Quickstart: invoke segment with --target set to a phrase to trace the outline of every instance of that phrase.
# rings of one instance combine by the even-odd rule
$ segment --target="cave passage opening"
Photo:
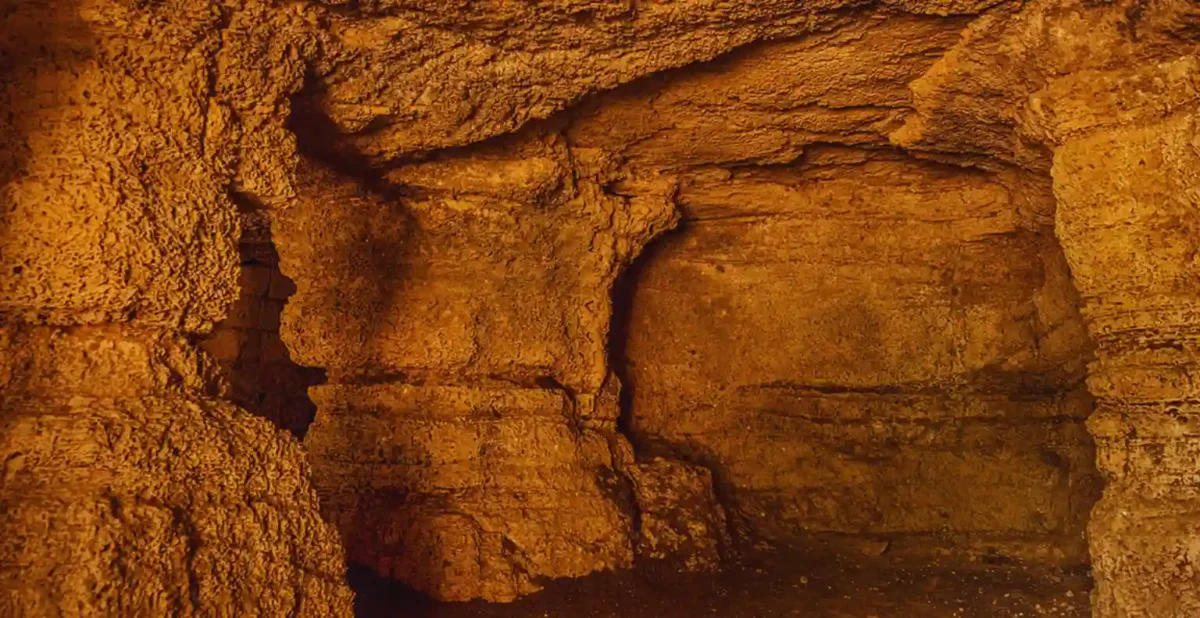
[[[274,243],[268,212],[248,197],[235,195],[233,200],[238,206],[242,232],[238,245],[240,259],[238,280],[239,296],[230,307],[226,318],[201,340],[200,347],[215,360],[228,389],[225,398],[302,440],[316,413],[316,406],[307,393],[308,388],[325,382],[325,370],[296,364],[280,334],[281,316],[288,300],[295,292],[295,283],[280,270],[278,253]]]

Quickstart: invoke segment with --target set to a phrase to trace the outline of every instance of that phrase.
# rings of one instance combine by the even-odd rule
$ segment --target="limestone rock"
[[[636,551],[707,568],[724,549],[707,469],[736,532],[790,543],[812,534],[843,535],[921,552],[996,553],[1069,565],[1087,562],[1082,533],[1102,475],[1108,484],[1088,523],[1097,618],[1179,618],[1200,612],[1196,564],[1197,203],[1200,9],[1190,0],[886,0],[880,3],[693,0],[479,1],[9,0],[0,11],[0,437],[4,453],[0,563],[6,613],[347,615],[340,548],[317,508],[342,532],[350,558],[446,599],[512,599],[551,579],[630,565]],[[317,419],[306,437],[313,472],[292,440],[228,401],[254,408],[267,378],[232,372],[270,359],[312,366]],[[268,230],[279,254],[277,274],[238,251]]]
[[[659,458],[652,458],[644,462],[624,468],[631,481],[638,513],[637,550],[640,557],[668,563],[671,567],[684,572],[720,570],[723,554],[730,547],[724,511],[714,495],[711,472],[702,467]]]
[[[754,42],[819,32],[839,23],[852,2],[833,0],[802,4],[764,0],[733,3],[704,0],[673,1],[585,0],[514,3],[498,1],[445,3],[435,0],[416,2],[366,2],[336,7],[328,13],[327,56],[319,66],[321,87],[311,103],[338,128],[334,152],[359,154],[379,163],[421,151],[473,143],[516,130],[529,121],[546,118],[588,94],[608,90],[658,72],[711,60],[722,54]],[[902,0],[892,3],[898,11],[943,15],[978,11],[990,2],[975,0]]]
[[[612,494],[619,490],[607,442],[599,432],[581,429],[571,421],[574,411],[563,391],[538,389],[389,385],[327,385],[312,390],[320,413],[307,438],[324,509],[343,533],[351,559],[445,600],[508,600],[537,589],[541,578],[585,575],[599,569],[628,566],[633,560],[628,536],[633,525]]]
[[[335,532],[320,519],[307,465],[296,441],[234,406],[162,387],[161,382],[194,381],[199,375],[186,364],[189,347],[185,342],[165,342],[111,329],[71,333],[41,328],[31,332],[7,333],[3,358],[21,360],[4,368],[0,404],[0,500],[5,516],[0,519],[0,614],[14,616],[235,615],[258,616],[349,616],[351,595],[345,585],[342,552]],[[79,375],[88,379],[72,387]]]
[[[628,344],[634,440],[649,447],[699,458],[721,472],[741,525],[779,541],[816,531],[929,535],[945,528],[984,539],[1003,551],[1022,553],[1034,537],[1058,538],[1059,560],[1081,560],[1083,523],[1095,492],[1091,447],[1082,424],[1092,407],[1078,387],[1089,351],[1063,262],[1040,215],[1028,207],[1048,202],[1047,187],[1030,186],[1031,195],[1015,198],[1011,180],[984,173],[943,173],[938,166],[883,152],[861,156],[833,149],[813,152],[801,165],[693,176],[684,182],[679,198],[685,214],[681,231],[662,243],[635,283]]]
[[[1084,311],[1097,343],[1097,358],[1087,382],[1098,399],[1098,413],[1088,422],[1100,449],[1097,463],[1109,482],[1104,497],[1092,515],[1090,540],[1097,573],[1095,604],[1098,615],[1119,617],[1147,615],[1175,618],[1194,614],[1200,607],[1200,575],[1195,571],[1197,503],[1200,493],[1195,467],[1197,448],[1196,424],[1200,392],[1194,378],[1200,341],[1200,313],[1197,308],[1200,265],[1195,258],[1200,247],[1196,213],[1200,197],[1200,134],[1195,113],[1184,113],[1155,122],[1099,131],[1068,142],[1056,152],[1054,171],[1062,240],[1085,299]]]
[[[194,345],[236,298],[238,221],[235,194],[278,203],[290,190],[293,141],[285,126],[287,96],[300,88],[304,68],[295,52],[305,37],[290,29],[295,16],[262,3],[78,1],[45,3],[15,0],[0,7],[0,457],[0,614],[7,616],[248,615],[349,616],[352,608],[340,545],[332,528],[321,521],[303,453],[296,442],[216,397],[226,389],[216,365]]]
[[[277,230],[283,270],[296,281],[298,291],[283,313],[283,336],[302,363],[327,369],[330,383],[311,391],[319,413],[306,438],[326,511],[346,535],[350,558],[446,600],[507,600],[536,589],[541,578],[575,576],[632,563],[630,520],[616,496],[623,490],[609,448],[617,437],[615,399],[606,396],[606,347],[611,287],[622,265],[674,218],[667,185],[639,199],[607,194],[600,187],[612,170],[606,159],[572,150],[560,135],[536,128],[476,152],[397,167],[385,179],[416,197],[369,190],[315,169],[298,205],[279,215]]]

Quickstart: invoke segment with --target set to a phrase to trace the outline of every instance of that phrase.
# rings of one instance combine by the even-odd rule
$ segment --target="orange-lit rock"
[[[659,560],[680,570],[713,568],[745,547],[799,548],[831,539],[920,558],[1094,567],[1096,618],[1189,618],[1198,612],[1196,372],[1200,141],[1200,10],[1189,0],[888,0],[882,3],[685,0],[462,1],[10,0],[0,10],[0,497],[0,614],[350,615],[345,559],[445,600],[511,600],[556,579]]]

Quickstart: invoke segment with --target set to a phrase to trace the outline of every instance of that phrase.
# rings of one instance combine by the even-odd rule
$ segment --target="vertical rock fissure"
[[[229,197],[238,207],[242,232],[238,245],[240,257],[239,278],[239,296],[230,307],[226,319],[216,324],[212,332],[200,341],[200,347],[215,359],[227,383],[226,399],[302,439],[317,410],[307,392],[308,388],[325,382],[324,369],[295,364],[285,343],[280,336],[280,318],[287,301],[295,292],[294,282],[280,271],[278,254],[273,240],[269,213],[251,197],[234,191]]]
[[[719,569],[724,562],[735,559],[743,536],[733,516],[736,512],[727,486],[723,484],[720,471],[703,458],[643,440],[637,433],[634,403],[634,384],[627,349],[635,306],[635,296],[645,268],[656,260],[663,247],[686,232],[684,221],[652,239],[619,275],[613,284],[607,355],[609,370],[620,382],[616,428],[619,438],[628,441],[634,452],[634,463],[618,468],[629,488],[632,527],[631,533],[643,567],[664,567],[686,571]],[[663,537],[662,530],[672,528],[679,532],[705,530],[709,539]],[[710,529],[713,524],[719,525],[719,530]],[[705,493],[712,501],[705,504]],[[669,474],[683,478],[668,479]]]

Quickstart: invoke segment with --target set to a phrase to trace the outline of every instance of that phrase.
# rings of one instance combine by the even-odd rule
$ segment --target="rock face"
[[[1008,143],[1015,159],[1049,164],[1057,203],[1056,230],[1081,296],[1083,315],[1097,352],[1086,383],[1098,402],[1088,425],[1097,443],[1097,463],[1108,484],[1092,515],[1088,535],[1097,586],[1092,605],[1096,617],[1191,616],[1200,608],[1200,582],[1194,569],[1196,522],[1195,432],[1188,428],[1196,403],[1195,383],[1187,377],[1195,364],[1196,294],[1197,150],[1197,31],[1200,13],[1194,3],[1168,1],[1152,3],[1037,3],[1007,19],[979,20],[952,54],[914,86],[920,112],[897,142],[931,144],[952,133],[977,145]],[[963,85],[985,84],[992,104],[983,106],[964,97]],[[1033,158],[1019,144],[1042,143],[1045,152]],[[1010,59],[998,61],[997,49],[1007,50]]]
[[[894,548],[937,535],[943,547],[1078,562],[1086,554],[1082,531],[1096,488],[1092,448],[1083,424],[1092,404],[1081,383],[1089,347],[1062,257],[1048,229],[1049,187],[1016,184],[1012,175],[957,171],[885,150],[813,149],[796,165],[695,174],[680,191],[685,224],[648,258],[634,283],[626,353],[635,439],[649,449],[707,463],[720,476],[738,524],[752,533],[782,542],[821,532],[892,536]]]
[[[312,390],[319,412],[305,442],[313,461],[324,507],[348,540],[349,557],[446,600],[509,599],[535,589],[537,578],[573,576],[632,564],[631,518],[612,497],[623,489],[615,469],[626,451],[616,430],[617,398],[606,394],[605,346],[612,284],[620,266],[674,217],[665,193],[634,199],[602,192],[612,164],[599,156],[571,152],[562,136],[535,127],[506,143],[461,157],[452,154],[391,170],[386,178],[420,194],[401,201],[314,173],[301,204],[280,216],[277,229],[283,269],[297,280],[298,291],[284,312],[284,336],[301,363],[326,368],[330,383]]]
[[[1098,410],[1088,422],[1100,448],[1099,466],[1110,480],[1103,499],[1093,513],[1091,525],[1092,550],[1098,573],[1097,613],[1102,616],[1188,616],[1200,611],[1200,574],[1193,567],[1200,535],[1200,491],[1196,471],[1198,433],[1195,428],[1200,391],[1195,379],[1200,330],[1196,283],[1200,278],[1200,219],[1197,215],[1200,191],[1200,118],[1192,112],[1142,124],[1100,130],[1068,141],[1056,151],[1054,169],[1063,242],[1086,300],[1085,309],[1099,354],[1087,383],[1098,399]]]
[[[220,28],[246,20],[265,26],[267,19],[205,3],[17,2],[0,7],[0,75],[0,430],[0,614],[7,616],[349,616],[352,601],[337,533],[321,519],[304,455],[295,439],[215,396],[226,388],[214,366],[191,342],[222,317],[236,295],[238,215],[229,195],[235,185],[265,192],[271,180],[250,171],[254,161],[270,153],[241,154],[242,147],[261,149],[279,137],[288,144],[278,110],[278,131],[255,131],[256,111],[235,100],[243,88],[259,93],[271,107],[283,102],[275,93],[298,86],[299,64],[250,59],[263,34],[226,42]],[[253,72],[259,81],[243,79],[238,70]]]
[[[343,582],[342,552],[335,534],[318,516],[316,496],[297,442],[231,405],[171,388],[162,382],[200,378],[187,364],[187,345],[121,329],[85,327],[71,332],[5,329],[0,383],[8,394],[20,386],[24,395],[6,395],[0,408],[0,451],[3,455],[3,518],[0,525],[5,568],[0,571],[0,613],[11,616],[94,615],[348,615],[350,595]]]
[[[199,387],[215,378],[186,341],[131,327],[83,326],[65,330],[29,326],[4,328],[0,386],[5,394],[0,410],[0,454],[4,455],[1,533],[4,568],[0,570],[0,614],[16,616],[67,615],[348,615],[351,595],[343,582],[344,565],[338,537],[320,518],[308,468],[296,442],[261,419],[203,394]]]
[[[265,211],[252,209],[240,214],[242,231],[239,247],[241,262],[238,280],[240,294],[227,315],[199,344],[217,362],[222,378],[230,384],[227,398],[240,407],[266,419],[299,437],[303,436],[315,414],[315,407],[306,389],[323,381],[323,372],[319,369],[297,365],[280,337],[280,322],[283,306],[295,292],[295,284],[280,271],[268,216]]]
[[[618,490],[608,445],[601,433],[571,426],[578,414],[565,394],[551,390],[504,387],[327,385],[315,390],[314,399],[322,412],[305,442],[312,455],[323,504],[346,537],[349,558],[446,600],[466,600],[477,597],[506,600],[537,589],[536,578],[578,576],[600,569],[629,566],[632,556],[628,538],[631,522],[610,497]]]
[[[630,466],[626,470],[632,484],[637,511],[638,538],[636,548],[639,555],[649,560],[665,562],[666,567],[676,571],[689,572],[720,570],[723,556],[730,551],[725,511],[714,494],[711,472],[704,467],[654,457],[648,461]]]
[[[1196,430],[1198,134],[1200,11],[1188,0],[888,0],[882,3],[676,0],[456,1],[82,0],[48,3],[11,0],[0,11],[0,298],[3,474],[0,564],[5,614],[348,614],[338,530],[348,558],[446,600],[514,598],[550,579],[659,560],[683,569],[711,568],[746,540],[798,544],[822,535],[877,541],[911,553],[1093,564],[1098,618],[1190,617],[1200,611],[1194,539],[1200,531]],[[305,435],[303,451],[280,427]]]

